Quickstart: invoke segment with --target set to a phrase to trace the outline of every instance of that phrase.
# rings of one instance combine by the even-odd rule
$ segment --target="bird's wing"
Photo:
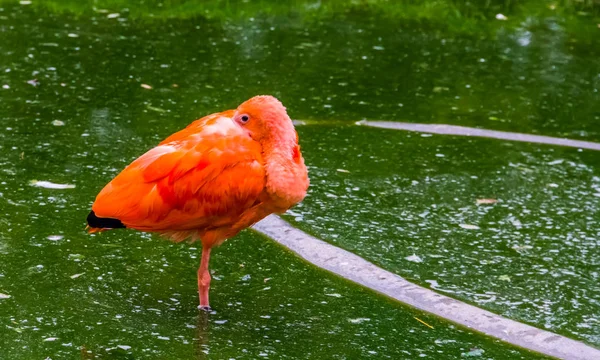
[[[208,228],[231,225],[246,210],[256,203],[265,186],[265,175],[260,145],[249,137],[242,129],[231,120],[232,112],[208,115],[168,138],[133,162],[107,185],[98,195],[92,209],[97,217],[118,219],[127,227],[148,231],[187,230]]]

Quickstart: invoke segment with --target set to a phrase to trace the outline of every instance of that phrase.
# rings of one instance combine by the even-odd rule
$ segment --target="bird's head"
[[[292,122],[287,113],[285,108],[279,100],[272,96],[264,95],[256,96],[244,102],[237,108],[232,120],[245,129],[253,139],[262,143],[269,141],[281,142],[290,139],[296,139],[296,133]]]

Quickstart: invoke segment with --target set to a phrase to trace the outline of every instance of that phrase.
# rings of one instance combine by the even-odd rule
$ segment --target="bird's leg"
[[[206,311],[210,311],[209,300],[209,292],[211,277],[208,269],[209,265],[210,254],[211,248],[207,246],[203,246],[200,266],[198,270],[198,287],[200,306],[199,304],[199,309]]]

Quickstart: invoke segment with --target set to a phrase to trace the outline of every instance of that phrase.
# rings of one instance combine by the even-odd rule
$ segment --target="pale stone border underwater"
[[[341,121],[324,121],[302,120],[293,120],[295,126],[316,125],[364,126],[387,129],[411,131],[431,134],[452,135],[460,136],[489,138],[512,141],[534,143],[577,148],[600,151],[600,143],[587,141],[530,134],[509,132],[444,124],[428,124],[386,121],[378,121],[364,120],[355,122]]]
[[[436,315],[453,322],[517,346],[557,358],[573,360],[600,360],[600,350],[575,340],[503,317],[414,284],[397,275],[383,269],[350,252],[337,247],[311,236],[296,228],[275,215],[271,215],[253,226],[253,229],[274,240],[314,265],[338,275],[346,279],[416,308]]]
[[[414,131],[418,132],[439,134],[490,138],[513,141],[525,142],[579,148],[600,151],[600,143],[539,135],[526,134],[484,129],[442,124],[426,124],[384,121],[360,121],[354,124],[388,129]]]
[[[397,275],[381,268],[350,252],[337,247],[307,234],[291,225],[275,215],[271,215],[253,226],[253,229],[269,237],[311,263],[351,281],[392,298],[403,303],[511,344],[556,358],[574,360],[600,360],[600,350],[579,341],[512,320],[435,292],[412,283]],[[450,125],[422,124],[376,121],[362,121],[355,124],[389,129],[413,131],[448,135],[471,136],[572,147],[600,151],[600,144],[591,142],[526,134],[481,129]],[[294,121],[299,126],[308,122]]]

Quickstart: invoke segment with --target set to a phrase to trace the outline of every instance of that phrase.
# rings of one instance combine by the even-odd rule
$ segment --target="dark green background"
[[[412,281],[511,318],[600,346],[600,313],[598,211],[600,199],[599,153],[550,146],[364,128],[352,124],[362,119],[444,123],[600,141],[600,20],[595,2],[497,1],[480,2],[444,1],[267,2],[111,1],[34,1],[31,5],[0,1],[0,293],[12,296],[0,301],[0,359],[53,358],[159,359],[220,358],[411,358],[456,359],[468,355],[494,359],[531,358],[535,356],[394,303],[304,263],[264,238],[246,231],[217,250],[213,258],[214,280],[211,301],[216,312],[207,319],[197,313],[196,274],[199,250],[195,245],[173,245],[151,235],[122,230],[89,237],[83,230],[85,217],[96,193],[129,162],[173,132],[205,114],[234,107],[255,94],[272,94],[283,100],[292,118],[316,120],[298,128],[312,183],[308,198],[285,217],[303,230],[353,252]],[[30,186],[33,179],[76,185],[75,189],[55,190]],[[477,198],[498,198],[494,206],[475,205]],[[478,225],[480,230],[462,229],[461,224]],[[415,316],[434,326],[433,330],[415,320]],[[421,264],[405,259],[419,255]],[[509,20],[495,20],[499,12]]]

